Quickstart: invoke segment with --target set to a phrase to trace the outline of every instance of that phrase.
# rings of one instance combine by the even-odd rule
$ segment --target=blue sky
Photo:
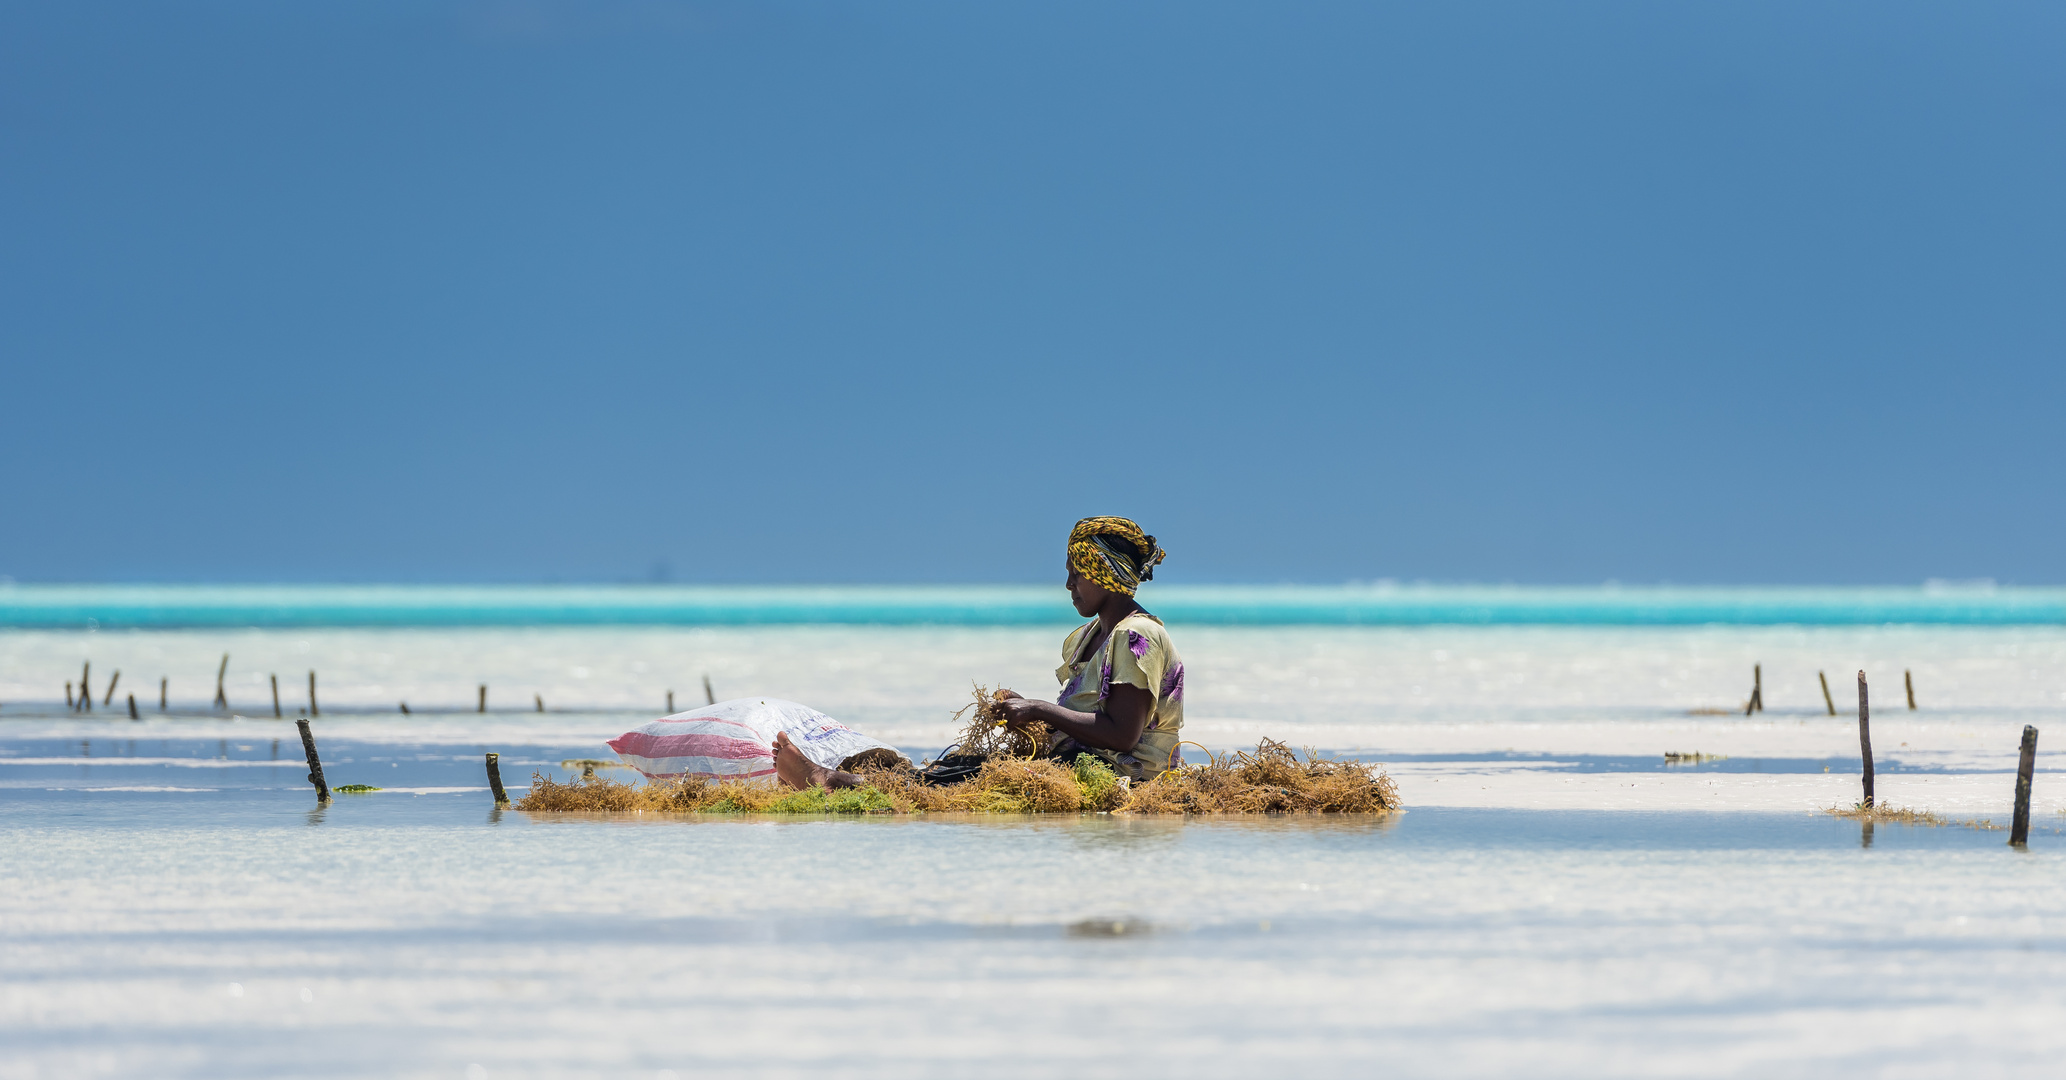
[[[2066,9],[2041,3],[480,3],[0,3],[0,574],[27,580],[375,580],[1022,581],[1059,577],[1064,530],[1084,514],[1133,515],[1167,544],[1166,581],[1906,582],[1939,576],[2057,584],[2066,525]]]

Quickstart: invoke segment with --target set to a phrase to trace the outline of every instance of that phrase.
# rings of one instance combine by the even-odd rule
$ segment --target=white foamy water
[[[706,671],[721,695],[798,699],[916,751],[937,750],[971,681],[1048,689],[1061,633],[1050,628],[807,627],[0,632],[0,1076],[192,1076],[1137,1075],[1243,1076],[1375,1070],[1410,1075],[2050,1075],[2065,1045],[2056,1018],[2066,1001],[2066,845],[2051,749],[2066,737],[2066,631],[2053,627],[1175,628],[1190,674],[1189,735],[1218,750],[1266,736],[1386,760],[1411,809],[1385,820],[766,820],[546,817],[491,809],[479,754],[499,750],[512,786],[661,711],[666,690],[696,703]],[[1861,826],[1811,811],[1858,798],[1854,671],[1872,673],[1880,792],[1897,802],[2005,823],[2020,729],[2042,728],[2037,827],[2027,852],[2010,851],[2000,831]],[[388,788],[315,807],[292,724],[271,719],[271,672],[292,718],[314,667],[325,714],[315,722],[330,781]],[[115,710],[65,714],[62,687],[90,657],[97,691],[121,668]],[[237,719],[202,716],[223,650]],[[1690,712],[1741,706],[1761,662],[1768,711],[1752,718]],[[1666,766],[1665,750],[1728,755],[1696,767]],[[1840,716],[1826,716],[1815,671],[1828,671]],[[172,713],[155,714],[158,675],[171,676]],[[1906,710],[1901,670],[1913,670],[1920,709]],[[480,682],[497,712],[471,713]],[[119,710],[134,686],[146,719]]]
[[[226,686],[232,707],[247,716],[270,715],[272,675],[289,716],[307,700],[307,672],[319,672],[319,704],[337,710],[473,711],[483,682],[497,713],[534,706],[659,711],[671,689],[681,704],[702,700],[701,678],[710,677],[719,696],[778,695],[924,742],[950,730],[947,719],[974,681],[1052,695],[1063,629],[976,626],[608,627],[78,631],[0,630],[0,716],[63,701],[64,687],[91,660],[97,701],[113,671],[123,672],[115,707],[133,692],[146,712],[155,710],[161,676],[174,709],[208,708],[220,656],[232,655]],[[1176,627],[1172,629],[1189,671],[1189,713],[1203,724],[1251,724],[1338,739],[1368,723],[1552,716],[1666,716],[1697,708],[1740,708],[1750,691],[1752,664],[1764,665],[1766,706],[1773,711],[1824,711],[1816,673],[1825,671],[1839,712],[1855,711],[1855,671],[1869,670],[1881,713],[1903,710],[1902,672],[1913,671],[1920,702],[1937,712],[2066,709],[2066,628],[2051,626],[1965,627]]]

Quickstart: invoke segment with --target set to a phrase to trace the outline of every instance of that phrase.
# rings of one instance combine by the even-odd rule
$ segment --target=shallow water
[[[1855,702],[1826,717],[1814,671],[1873,670],[1882,791],[1918,805],[2003,821],[2020,726],[2065,734],[2066,630],[2054,627],[1629,627],[1177,628],[1194,679],[1188,733],[1219,750],[1268,734],[1389,762],[1410,808],[1389,818],[1178,821],[1118,818],[794,820],[529,815],[491,807],[480,755],[497,750],[512,788],[657,713],[669,687],[686,707],[708,671],[722,696],[758,692],[804,700],[919,753],[938,750],[969,681],[1044,686],[1060,635],[1047,627],[765,627],[0,631],[0,1076],[642,1076],[726,1074],[1245,1076],[1380,1069],[1403,1075],[2050,1075],[2066,1043],[2066,841],[2050,743],[2041,743],[2037,827],[2020,853],[1996,829],[1875,827],[1812,811],[1857,797]],[[65,713],[58,690],[85,659],[151,688],[142,719]],[[330,784],[371,783],[389,790],[315,805],[291,719],[312,666],[325,696],[315,725]],[[1742,704],[1752,662],[1764,664],[1766,715],[1688,715]],[[234,718],[205,715],[217,660],[228,649]],[[1670,767],[1663,751],[1726,753],[1726,760]],[[272,720],[267,674],[278,671],[288,720]],[[154,711],[158,673],[175,675],[168,714]],[[1902,669],[1914,671],[1921,710],[1905,710]],[[481,681],[496,712],[469,711]]]
[[[464,1075],[476,1064],[489,1076],[849,1072],[865,1075],[1130,1075],[1145,1069],[1217,1076],[1371,1065],[1410,1075],[1816,1074],[1837,1066],[1883,1075],[2048,1071],[2066,1039],[2054,1021],[2066,998],[2065,849],[2005,850],[1998,832],[1880,826],[1866,848],[1857,823],[1813,815],[1424,810],[1379,819],[1186,822],[1117,819],[889,820],[534,819],[462,794],[343,797],[326,808],[252,789],[209,796],[75,792],[0,805],[9,891],[0,898],[8,1075]]]
[[[274,676],[288,718],[307,706],[307,673],[318,672],[318,704],[328,715],[389,716],[392,736],[439,738],[456,730],[597,733],[616,723],[582,722],[581,710],[661,714],[671,690],[679,708],[702,701],[705,676],[719,698],[767,695],[802,701],[896,742],[931,743],[954,730],[950,719],[975,682],[1052,694],[1064,627],[930,626],[552,627],[46,630],[0,629],[0,717],[64,716],[65,687],[91,661],[97,719],[126,718],[125,695],[135,694],[144,717],[155,716],[162,677],[171,714],[207,715],[221,657],[231,655],[224,686],[233,712],[270,719]],[[2066,710],[2066,626],[1680,627],[1601,626],[1227,627],[1174,625],[1171,631],[1187,665],[1187,716],[1206,736],[1251,741],[1255,731],[1348,744],[1368,725],[1681,718],[1699,708],[1725,718],[1739,713],[1750,692],[1753,665],[1762,665],[1766,717],[1814,717],[1826,712],[1817,673],[1826,675],[1839,716],[1855,716],[1855,671],[1869,671],[1878,716],[1904,713],[1903,672],[1912,672],[1919,703],[1935,716]],[[477,720],[478,686],[488,685],[492,721]],[[112,705],[100,703],[115,671],[123,675]]]

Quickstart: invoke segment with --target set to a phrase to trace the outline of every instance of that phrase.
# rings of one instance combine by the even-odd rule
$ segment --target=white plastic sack
[[[738,778],[773,776],[775,772],[772,747],[777,732],[787,732],[792,742],[815,763],[835,770],[857,755],[880,750],[901,757],[892,747],[861,734],[807,706],[778,698],[730,700],[659,719],[607,742],[624,763],[651,779],[671,779],[683,776]]]

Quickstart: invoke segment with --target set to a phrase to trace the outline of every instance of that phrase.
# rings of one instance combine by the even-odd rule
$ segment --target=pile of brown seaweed
[[[530,811],[628,811],[801,814],[850,813],[967,813],[1004,814],[1105,812],[1143,814],[1372,813],[1400,808],[1396,786],[1380,766],[1322,758],[1309,751],[1303,760],[1281,743],[1265,739],[1254,751],[1216,756],[1207,764],[1171,770],[1146,783],[1128,787],[1100,759],[1085,753],[1069,764],[1047,759],[992,757],[973,778],[950,786],[926,786],[909,766],[866,766],[857,771],[865,783],[849,789],[789,791],[771,782],[694,778],[629,785],[596,776],[561,783],[539,775],[515,809]]]
[[[562,783],[534,773],[532,788],[514,807],[526,811],[644,811],[690,813],[852,814],[863,813],[968,813],[1011,814],[1100,812],[1150,814],[1373,813],[1399,809],[1397,787],[1379,765],[1322,758],[1309,749],[1303,761],[1282,743],[1264,739],[1254,751],[1212,756],[1208,764],[1172,769],[1143,784],[1129,786],[1095,755],[1079,754],[1071,764],[1041,756],[1053,735],[1044,723],[1022,732],[1003,727],[1000,705],[1011,692],[975,686],[972,703],[955,714],[957,720],[974,710],[948,762],[981,762],[973,777],[951,785],[931,786],[902,758],[881,750],[844,763],[863,783],[857,787],[792,791],[772,781],[723,780],[691,777],[632,786],[595,775],[592,767],[580,779]]]
[[[1208,764],[1169,770],[1134,788],[1120,810],[1131,813],[1186,814],[1315,813],[1372,813],[1399,809],[1401,804],[1396,785],[1380,765],[1325,758],[1308,749],[1303,760],[1282,743],[1264,738],[1253,752],[1242,751],[1213,756]]]
[[[555,812],[586,811],[620,812],[641,811],[685,813],[777,813],[804,814],[887,812],[892,806],[881,791],[871,788],[789,790],[771,781],[725,780],[698,778],[630,784],[592,775],[562,783],[534,773],[531,789],[513,805],[517,810]]]

